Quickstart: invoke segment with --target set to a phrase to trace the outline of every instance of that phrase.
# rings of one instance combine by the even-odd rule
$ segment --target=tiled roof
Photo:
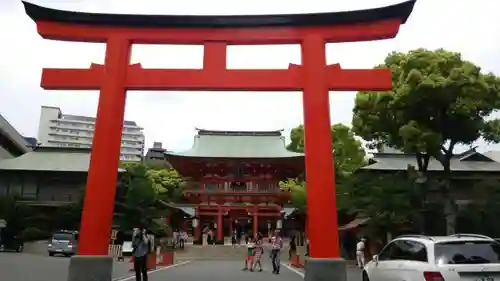
[[[4,135],[23,153],[30,151],[29,144],[25,139],[7,120],[0,114],[0,134]]]
[[[187,151],[178,153],[170,152],[165,153],[167,157],[174,156],[208,158],[279,158],[302,157],[305,154],[288,151],[285,146],[285,140],[280,131],[256,131],[252,132],[230,131],[217,131],[199,130],[194,139],[193,147]]]
[[[492,151],[482,154],[476,151],[475,154],[480,154],[487,157],[482,161],[471,160],[470,155],[467,157],[455,157],[451,159],[451,171],[463,171],[500,172],[500,152],[496,151]],[[377,154],[377,152],[371,160],[376,163],[361,168],[367,170],[392,171],[399,171],[407,169],[408,165],[417,166],[416,158],[414,155],[404,154],[393,154],[387,153]],[[428,171],[443,171],[443,166],[435,159],[431,158],[429,162]],[[490,156],[492,155],[496,155],[496,157]],[[491,161],[487,161],[488,157]]]
[[[15,158],[2,160],[0,162],[0,169],[5,171],[9,170],[26,171],[48,171],[71,172],[88,172],[90,160],[90,150],[88,149],[65,148],[53,147],[38,147],[33,151],[29,152]]]

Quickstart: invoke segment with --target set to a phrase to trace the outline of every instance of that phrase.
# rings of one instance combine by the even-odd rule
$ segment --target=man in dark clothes
[[[136,277],[136,281],[141,281],[141,274],[142,276],[142,281],[147,281],[148,279],[147,270],[148,272],[148,267],[147,262],[150,249],[150,245],[149,240],[146,234],[146,230],[143,228],[139,228],[134,231],[134,234],[132,244],[133,250],[132,254],[134,259],[134,269]]]

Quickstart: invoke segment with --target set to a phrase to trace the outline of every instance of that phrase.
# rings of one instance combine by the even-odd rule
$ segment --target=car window
[[[382,251],[379,256],[379,260],[406,260],[428,262],[426,246],[421,243],[415,241],[405,240],[396,240],[387,245]]]
[[[65,233],[57,233],[56,235],[55,233],[52,239],[54,240],[63,241],[69,241],[73,239],[73,234]]]
[[[426,246],[423,244],[415,241],[407,240],[399,240],[394,242],[397,246],[393,255],[394,259],[417,261],[426,262],[428,261],[427,254]]]
[[[391,242],[383,248],[379,255],[378,259],[381,260],[390,260],[391,258],[391,253],[396,246],[395,246],[394,242]]]
[[[436,264],[470,264],[493,263],[500,263],[500,245],[498,242],[490,241],[453,241],[455,242],[436,243],[434,247],[435,257]]]

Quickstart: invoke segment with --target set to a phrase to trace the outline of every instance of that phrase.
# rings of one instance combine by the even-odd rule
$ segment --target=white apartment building
[[[38,131],[38,140],[39,145],[44,146],[70,147],[81,148],[91,148],[94,132],[95,118],[91,117],[63,114],[60,108],[48,106],[42,106]],[[143,128],[139,127],[134,121],[124,121],[124,125],[122,137],[120,160],[125,161],[141,161],[144,155],[145,139]]]

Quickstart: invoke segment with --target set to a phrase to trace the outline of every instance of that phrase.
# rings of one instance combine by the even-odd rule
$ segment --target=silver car
[[[47,250],[50,256],[58,255],[71,256],[77,254],[78,242],[78,232],[74,231],[62,231],[54,234],[52,238],[49,242]]]

